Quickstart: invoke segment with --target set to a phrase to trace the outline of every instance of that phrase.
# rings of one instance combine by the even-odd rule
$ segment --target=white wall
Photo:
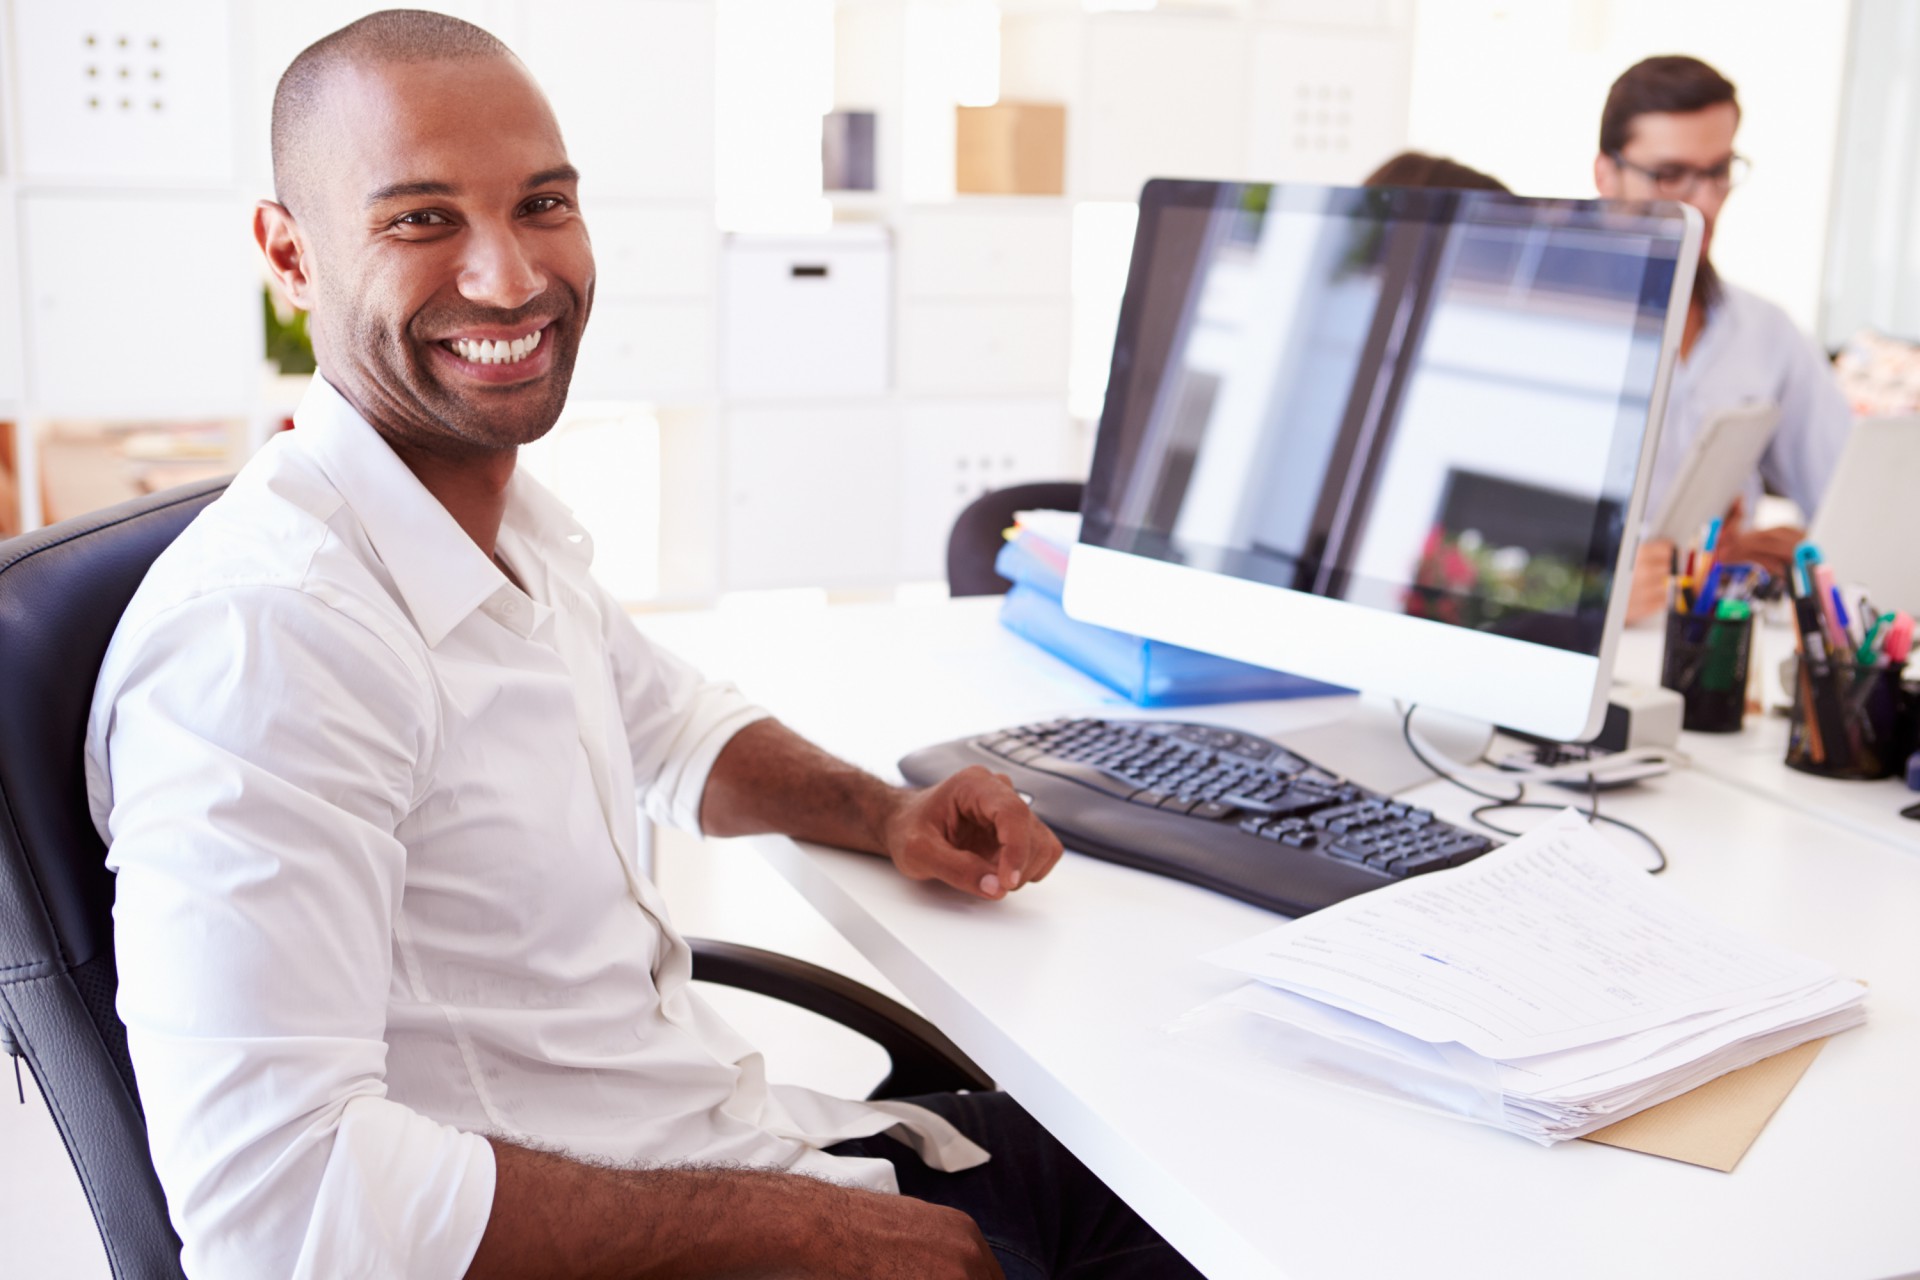
[[[1523,194],[1590,196],[1600,110],[1613,78],[1644,56],[1682,52],[1703,58],[1736,83],[1744,115],[1737,147],[1755,162],[1752,177],[1729,199],[1715,235],[1714,260],[1726,277],[1779,303],[1811,334],[1820,304],[1829,203],[1843,90],[1850,5],[1829,0],[1417,0],[1409,129],[1411,144],[1489,171]]]

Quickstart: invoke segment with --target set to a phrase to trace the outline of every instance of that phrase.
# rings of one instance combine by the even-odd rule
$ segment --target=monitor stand
[[[1381,695],[1363,694],[1337,719],[1269,735],[1277,742],[1323,768],[1371,790],[1393,795],[1434,780],[1437,774],[1410,751],[1402,731],[1404,708]],[[1421,710],[1416,722],[1420,737],[1450,760],[1476,760],[1490,743],[1493,730],[1486,722],[1475,721],[1440,711]]]

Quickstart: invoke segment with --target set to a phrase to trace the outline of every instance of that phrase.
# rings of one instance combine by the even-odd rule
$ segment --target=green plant
[[[271,286],[262,286],[266,357],[278,366],[282,374],[310,374],[316,371],[316,361],[307,328],[306,312],[286,308],[284,312]]]

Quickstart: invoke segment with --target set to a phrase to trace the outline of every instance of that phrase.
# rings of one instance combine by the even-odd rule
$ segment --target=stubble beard
[[[414,333],[447,329],[446,316],[414,315],[403,328],[392,329],[365,315],[358,317],[347,342],[349,352],[362,353],[351,375],[363,384],[358,388],[340,387],[379,431],[426,453],[457,459],[497,454],[540,439],[550,431],[565,407],[586,312],[581,300],[566,289],[567,303],[561,311],[535,303],[512,314],[467,315],[459,319],[511,328],[546,323],[542,343],[552,343],[551,365],[538,382],[491,387],[482,385],[458,386],[453,377],[436,368],[429,348],[439,345]]]

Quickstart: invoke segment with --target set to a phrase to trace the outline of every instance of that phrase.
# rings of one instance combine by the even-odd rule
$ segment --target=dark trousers
[[[973,1169],[948,1174],[927,1168],[909,1148],[884,1135],[842,1143],[830,1148],[831,1154],[886,1158],[894,1165],[902,1194],[963,1211],[974,1219],[1009,1280],[1178,1280],[1200,1274],[1006,1093],[933,1094],[905,1100],[940,1114],[993,1155],[991,1161]]]

